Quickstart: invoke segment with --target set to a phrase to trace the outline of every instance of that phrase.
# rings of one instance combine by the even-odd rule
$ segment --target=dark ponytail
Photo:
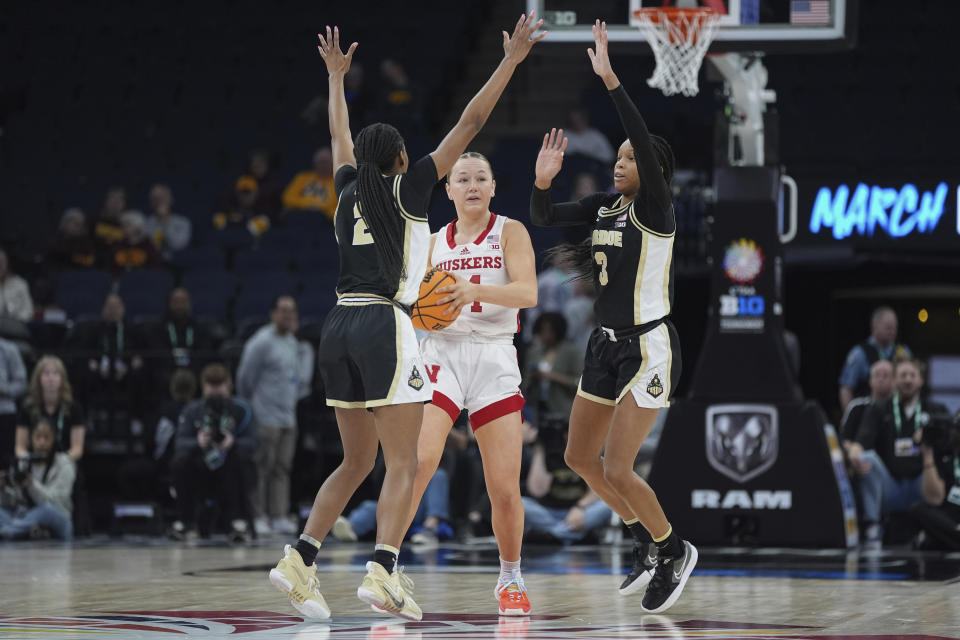
[[[391,172],[399,155],[404,148],[404,141],[397,129],[385,123],[377,123],[368,126],[360,131],[355,140],[355,156],[358,163],[357,200],[360,214],[372,236],[378,256],[380,275],[386,283],[396,283],[407,274],[403,254],[404,222],[388,182],[382,176]]]

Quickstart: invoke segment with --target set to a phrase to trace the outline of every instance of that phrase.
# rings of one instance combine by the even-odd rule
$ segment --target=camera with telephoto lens
[[[938,452],[947,452],[960,453],[960,414],[952,418],[947,414],[930,414],[929,422],[923,428],[921,442]]]
[[[226,436],[226,432],[232,425],[233,419],[229,411],[229,404],[226,398],[219,396],[212,396],[205,399],[203,423],[200,429],[209,433],[212,445],[204,451],[204,462],[210,470],[216,470],[224,464],[227,453],[219,448]]]
[[[29,473],[34,462],[40,462],[46,459],[41,456],[31,456],[27,457],[18,457],[12,463],[8,474],[13,485],[20,485],[24,483]]]

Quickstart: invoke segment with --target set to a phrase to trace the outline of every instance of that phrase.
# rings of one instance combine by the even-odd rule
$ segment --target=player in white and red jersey
[[[447,194],[456,206],[457,218],[431,237],[431,264],[455,276],[456,284],[438,288],[438,292],[447,294],[439,303],[450,303],[449,313],[461,310],[457,320],[441,331],[431,332],[421,342],[421,355],[434,388],[432,403],[426,405],[418,445],[418,468],[415,481],[413,506],[408,521],[412,521],[425,488],[439,465],[448,433],[463,408],[467,410],[482,457],[486,484],[492,507],[493,530],[499,545],[501,572],[495,592],[501,615],[529,615],[530,605],[519,568],[524,514],[520,491],[523,398],[519,389],[521,379],[513,337],[519,329],[518,310],[537,305],[535,256],[527,229],[522,223],[490,212],[489,206],[495,190],[492,169],[485,156],[468,151],[459,158],[448,175]]]

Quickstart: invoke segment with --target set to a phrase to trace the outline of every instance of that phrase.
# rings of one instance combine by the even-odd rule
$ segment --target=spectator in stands
[[[91,424],[107,419],[112,429],[122,425],[130,416],[134,395],[138,390],[137,379],[143,368],[143,359],[139,352],[141,347],[125,318],[125,307],[120,295],[111,292],[105,297],[99,322],[88,327],[83,335],[78,336],[77,346],[89,354],[95,354],[88,358],[84,386],[89,412],[95,421]]]
[[[852,348],[848,353],[839,380],[839,398],[841,411],[845,411],[847,406],[854,397],[860,397],[869,394],[868,382],[871,364],[879,360],[893,360],[912,356],[909,348],[896,342],[898,321],[895,311],[887,306],[881,306],[871,314],[871,335],[865,340]]]
[[[282,209],[281,195],[283,190],[283,183],[274,170],[272,154],[268,151],[263,149],[254,149],[249,155],[247,171],[256,181],[258,186],[257,205],[259,212],[267,216],[272,220],[276,220]]]
[[[583,539],[588,533],[601,529],[610,523],[612,511],[587,485],[583,479],[565,465],[564,452],[566,441],[566,420],[550,422],[541,422],[538,426],[538,438],[533,447],[533,456],[526,483],[528,495],[523,497],[526,530],[545,533],[566,544]]]
[[[122,213],[127,210],[125,190],[121,187],[115,186],[110,188],[107,192],[101,213],[94,228],[94,239],[101,252],[105,252],[112,245],[120,242],[123,238],[123,231],[120,220]]]
[[[247,229],[254,237],[258,237],[270,228],[270,218],[262,211],[262,207],[258,203],[258,196],[259,192],[257,180],[249,175],[244,175],[237,180],[234,192],[230,197],[226,198],[222,207],[213,215],[213,225],[215,229],[220,230],[230,227],[238,227]]]
[[[539,315],[546,312],[562,312],[572,295],[573,285],[571,280],[573,273],[565,268],[558,256],[552,256],[549,260],[549,266],[538,274],[538,302],[537,307],[527,310],[526,325],[530,328]],[[528,338],[532,338],[532,334],[528,334]]]
[[[0,470],[0,538],[7,540],[50,535],[69,542],[73,536],[73,527],[71,519],[73,486],[76,475],[75,462],[66,454],[56,450],[53,430],[47,419],[41,419],[33,428],[30,437],[32,446],[29,457],[19,459],[13,474]]]
[[[866,410],[872,405],[881,404],[891,398],[893,393],[893,364],[887,360],[879,360],[870,367],[870,376],[869,381],[870,395],[856,398],[849,403],[841,419],[840,432],[840,437],[845,449],[854,441]]]
[[[190,243],[192,232],[192,225],[189,219],[172,211],[173,199],[172,192],[169,186],[164,184],[156,184],[151,187],[149,194],[151,214],[146,221],[145,231],[157,249],[165,258],[169,258],[171,254],[187,247]]]
[[[25,456],[28,452],[29,434],[34,425],[43,420],[47,421],[53,429],[55,450],[67,453],[72,460],[77,461],[83,457],[86,429],[84,413],[82,407],[74,401],[73,390],[68,378],[66,367],[59,357],[46,354],[35,366],[31,376],[28,391],[18,416],[16,439],[16,456]]]
[[[389,122],[400,129],[405,131],[418,130],[420,121],[419,105],[405,69],[400,63],[391,58],[386,58],[381,63],[381,89],[378,101],[377,112],[378,119]]]
[[[290,489],[290,475],[297,437],[296,405],[299,399],[309,394],[314,368],[314,353],[309,343],[298,341],[295,335],[298,327],[297,304],[291,296],[281,295],[276,298],[271,309],[271,323],[258,330],[245,344],[237,372],[237,388],[240,396],[249,400],[258,421],[260,444],[257,457],[258,481],[258,495],[255,506],[258,516],[256,525],[258,534],[267,534],[271,526],[276,533],[293,534],[299,530],[296,524],[289,519]]]
[[[283,192],[283,207],[288,210],[307,210],[323,212],[332,222],[337,204],[337,200],[334,190],[333,171],[331,150],[328,146],[315,151],[313,158],[313,169],[299,172]]]
[[[175,368],[191,368],[197,372],[203,362],[197,362],[198,354],[208,353],[212,348],[211,338],[205,327],[197,322],[192,313],[192,301],[189,291],[182,287],[176,287],[169,293],[164,320],[156,328],[149,338],[151,350],[163,360],[159,368],[163,387],[167,387],[167,379]]]
[[[567,321],[567,338],[582,354],[586,348],[589,336],[596,324],[594,309],[595,301],[593,283],[589,281],[577,280],[572,282],[572,295],[565,305],[562,313]]]
[[[922,482],[923,500],[911,506],[911,514],[922,527],[926,540],[919,546],[924,549],[941,549],[955,551],[960,550],[960,442],[957,435],[960,430],[960,412],[954,419],[952,428],[945,424],[937,425],[943,430],[946,437],[933,447],[920,436],[920,449],[923,461]]]
[[[547,312],[539,316],[534,323],[534,340],[528,351],[523,382],[524,395],[529,406],[536,409],[538,417],[537,424],[544,420],[552,419],[565,420],[570,413],[583,365],[582,351],[566,339],[567,323],[563,315],[557,312]]]
[[[248,502],[249,486],[252,482],[252,460],[257,447],[257,429],[250,406],[242,400],[232,397],[232,382],[227,368],[218,362],[206,366],[201,374],[202,398],[187,405],[180,415],[176,435],[174,459],[172,464],[177,497],[178,519],[173,523],[169,535],[176,540],[184,540],[197,521],[199,500],[214,498],[222,508],[231,528],[230,535],[234,542],[246,541],[248,534],[247,522],[251,516]]]
[[[922,456],[915,439],[916,432],[926,425],[932,415],[947,413],[946,407],[921,398],[920,392],[924,383],[923,363],[915,359],[907,358],[896,362],[894,366],[895,390],[890,400],[870,407],[866,411],[854,442],[848,449],[848,454],[855,471],[861,476],[859,484],[863,508],[862,516],[866,527],[865,541],[868,549],[878,549],[882,541],[882,518],[890,513],[903,511],[922,498]]]
[[[614,162],[616,155],[607,137],[601,132],[591,126],[588,112],[582,108],[578,108],[571,111],[569,115],[570,127],[564,131],[567,140],[566,155],[570,156],[579,154],[604,165],[609,165]]]
[[[86,216],[82,210],[74,207],[68,209],[63,213],[51,251],[51,258],[60,266],[66,268],[89,268],[94,266],[96,261],[96,248],[87,226]]]
[[[146,218],[140,211],[130,210],[121,215],[121,223],[124,237],[110,247],[108,264],[111,269],[122,271],[143,268],[154,268],[162,265],[162,258],[146,232]]]
[[[4,469],[10,461],[14,448],[17,408],[17,402],[27,389],[27,379],[26,370],[18,347],[10,341],[0,338],[0,469]]]
[[[10,271],[8,257],[5,250],[0,249],[0,317],[10,317],[25,323],[33,317],[34,310],[32,298],[26,281]]]
[[[175,436],[179,417],[186,405],[195,399],[197,387],[197,376],[188,369],[178,369],[172,375],[168,386],[170,395],[161,405],[156,414],[146,421],[147,427],[141,435],[143,455],[133,457],[127,456],[120,465],[117,475],[117,488],[121,496],[127,499],[141,499],[167,501],[174,495],[171,464],[175,451]]]

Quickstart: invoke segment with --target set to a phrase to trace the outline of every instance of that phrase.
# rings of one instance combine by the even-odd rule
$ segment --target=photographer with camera
[[[72,505],[71,496],[76,473],[75,463],[66,452],[56,452],[54,430],[47,418],[39,418],[31,433],[31,450],[27,456],[19,457],[8,471],[0,471],[0,539],[10,540],[49,535],[67,541],[73,538],[73,526],[71,518]]]
[[[921,527],[926,539],[920,546],[925,549],[960,550],[960,412],[952,420],[946,415],[938,415],[933,417],[927,427],[923,428],[920,440],[920,448],[923,461],[922,484],[923,500],[911,506],[910,513]]]
[[[932,415],[947,413],[946,407],[921,398],[920,393],[924,383],[923,365],[918,359],[904,358],[894,364],[895,392],[889,401],[873,405],[866,411],[854,442],[848,449],[851,464],[858,475],[866,532],[865,547],[871,550],[878,550],[882,543],[882,517],[894,512],[903,512],[922,498],[922,483],[923,461],[919,447],[919,431],[928,424]]]
[[[197,521],[198,499],[216,499],[230,525],[230,539],[236,543],[248,539],[248,524],[251,514],[249,497],[253,484],[253,460],[257,445],[256,425],[252,418],[252,410],[245,401],[232,397],[232,381],[228,370],[222,364],[213,363],[206,366],[201,373],[202,398],[188,404],[180,415],[172,464],[178,516],[169,533],[174,540],[184,540]]]

